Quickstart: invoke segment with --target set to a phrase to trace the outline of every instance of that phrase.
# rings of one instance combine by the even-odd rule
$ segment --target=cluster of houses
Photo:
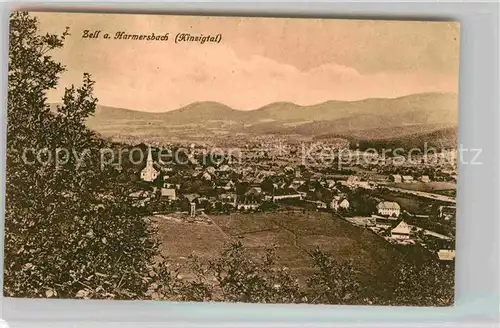
[[[389,231],[390,238],[397,240],[410,240],[411,231],[410,226],[405,222],[399,218],[401,213],[401,209],[400,205],[396,202],[384,201],[380,201],[376,207],[377,213],[371,216],[368,220],[366,226],[376,227],[375,231],[379,231],[379,229],[383,229],[385,231]]]
[[[217,203],[228,206],[234,210],[243,211],[255,211],[260,209],[265,202],[270,203],[297,201],[314,204],[319,209],[349,210],[349,202],[345,193],[341,193],[337,188],[337,182],[330,178],[325,178],[319,174],[307,177],[302,176],[300,170],[287,166],[279,170],[271,170],[267,168],[253,169],[246,167],[236,169],[227,164],[223,164],[217,167],[211,166],[206,167],[198,166],[187,176],[183,176],[182,181],[172,178],[173,173],[171,169],[167,170],[163,167],[159,167],[154,163],[151,150],[149,148],[145,167],[140,172],[140,179],[144,182],[152,184],[162,177],[162,186],[154,185],[152,193],[156,193],[158,189],[164,202],[187,201],[198,210],[207,206],[215,207]],[[180,192],[182,182],[194,180],[203,181],[214,193],[210,195],[203,195],[197,192],[191,193]],[[356,176],[352,176],[345,180],[338,183],[353,188],[359,187],[366,183]],[[318,197],[315,192],[321,189],[329,191],[331,196]],[[137,196],[143,195],[145,191],[138,191],[132,195]],[[238,190],[238,185],[244,185],[243,190]]]
[[[155,184],[152,192],[160,194],[161,198],[165,203],[177,206],[174,210],[187,211],[191,217],[195,217],[199,212],[211,208],[217,211],[262,211],[265,205],[281,202],[291,202],[297,204],[310,204],[320,210],[327,210],[342,213],[348,213],[351,208],[348,194],[345,190],[363,189],[370,190],[377,188],[377,182],[367,181],[356,175],[350,175],[343,179],[336,179],[323,173],[308,172],[306,177],[299,168],[294,168],[290,166],[272,167],[252,162],[252,166],[246,165],[235,166],[227,164],[208,166],[198,165],[179,179],[179,173],[168,167],[159,167],[154,163],[151,149],[149,149],[145,167],[140,172],[140,178],[143,182],[153,184],[161,178],[161,185]],[[386,201],[380,201],[376,206],[376,211],[366,223],[366,226],[375,227],[375,231],[382,230],[388,232],[391,239],[404,243],[411,240],[411,236],[415,233],[410,225],[400,219],[402,212],[400,205],[396,202]],[[429,176],[423,175],[415,181],[414,176],[394,174],[389,179],[396,183],[430,182]],[[211,192],[191,191],[182,190],[181,185],[187,181],[202,181]],[[455,214],[455,208],[451,206],[441,206],[439,210],[439,217],[449,221]],[[444,259],[450,259],[454,257],[453,253],[444,250],[438,255]],[[142,195],[145,191],[137,191],[134,196]]]
[[[392,181],[395,183],[411,183],[420,182],[427,183],[431,182],[431,181],[428,175],[421,175],[418,179],[414,179],[414,177],[409,175],[403,175],[396,174],[392,175]]]
[[[449,248],[452,243],[452,238],[408,224],[405,220],[401,219],[402,210],[400,206],[397,202],[383,201],[376,205],[377,212],[370,217],[362,218],[355,218],[349,221],[356,225],[368,228],[374,232],[383,236],[388,240],[394,243],[401,244],[415,244],[413,238],[418,231],[425,235],[429,235],[440,241],[442,248],[437,248],[437,256],[440,260],[445,261],[454,260],[455,256],[455,250]],[[439,217],[445,220],[448,220],[455,215],[456,208],[453,206],[441,206],[439,210],[440,212]]]

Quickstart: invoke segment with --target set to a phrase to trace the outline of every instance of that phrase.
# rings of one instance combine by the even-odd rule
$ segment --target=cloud
[[[264,55],[260,47],[249,47],[257,40],[251,39],[245,44],[246,50],[242,52],[242,39],[227,40],[220,44],[203,44],[186,43],[103,40],[81,40],[77,25],[85,26],[83,21],[76,21],[73,28],[76,32],[67,41],[66,46],[54,56],[66,65],[68,70],[61,78],[60,88],[48,94],[50,101],[59,101],[65,86],[79,83],[84,72],[90,72],[96,81],[95,93],[102,105],[149,111],[163,111],[172,110],[199,101],[216,101],[238,109],[254,109],[273,102],[284,101],[307,105],[333,100],[355,100],[374,97],[394,97],[423,92],[457,92],[458,84],[456,75],[432,69],[412,66],[407,69],[392,69],[389,64],[385,70],[360,70],[364,61],[374,61],[372,52],[367,51],[364,57],[359,57],[356,67],[337,62],[335,56],[330,57],[319,48],[298,49],[287,48],[290,55],[296,62],[303,61],[312,62],[316,56],[321,56],[316,65],[296,65],[280,56]],[[135,20],[128,21],[131,27],[127,29],[123,27],[123,20],[109,19],[100,16],[100,29],[105,22],[112,21],[114,29],[132,31],[161,31],[160,26],[172,25],[169,30],[174,30],[172,26],[186,26],[179,21],[172,23],[164,17],[155,24],[136,16]],[[274,39],[288,45],[292,41],[285,39]],[[337,53],[342,54],[346,49],[335,47]],[[279,51],[279,44],[275,44],[274,51]],[[380,34],[380,43],[386,39]],[[387,52],[386,56],[396,56]],[[247,20],[246,25],[258,26],[250,24]]]
[[[193,102],[206,100],[222,102],[229,106],[240,109],[254,109],[276,101],[288,101],[303,105],[313,104],[329,100],[353,100],[372,97],[396,97],[412,93],[434,91],[453,92],[455,87],[454,81],[447,81],[445,76],[438,76],[429,72],[392,72],[363,75],[353,68],[334,64],[327,64],[306,71],[302,71],[290,65],[283,64],[261,56],[253,56],[246,60],[239,58],[228,46],[215,45],[203,52],[192,51],[188,48],[165,52],[147,48],[141,55],[134,51],[124,51],[108,68],[105,74],[91,71],[97,79],[96,94],[102,104],[119,107],[150,111],[163,111],[175,109]],[[79,83],[73,71],[68,77],[63,78],[63,82]]]

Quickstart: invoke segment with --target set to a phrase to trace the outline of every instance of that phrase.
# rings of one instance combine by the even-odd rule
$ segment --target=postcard
[[[455,231],[456,214],[459,48],[460,30],[457,22],[195,16],[38,12],[14,12],[10,15],[8,84],[4,268],[4,297],[38,298],[371,305],[448,306],[454,303]]]

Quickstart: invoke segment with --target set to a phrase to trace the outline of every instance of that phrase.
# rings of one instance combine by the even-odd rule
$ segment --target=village
[[[4,248],[3,293],[8,299],[63,299],[186,302],[331,305],[354,306],[449,306],[455,303],[456,214],[458,164],[483,164],[488,158],[478,160],[482,144],[458,145],[458,68],[460,25],[455,22],[414,22],[254,17],[202,17],[198,15],[117,15],[10,11],[8,83],[6,113]],[[468,228],[484,226],[475,222],[486,215],[473,210]],[[476,207],[486,208],[492,200],[480,197]]]
[[[357,159],[347,166],[340,168],[336,165],[341,157],[327,163],[323,158],[315,163],[301,163],[297,148],[280,145],[273,150],[269,145],[259,144],[242,148],[236,161],[232,152],[231,157],[219,154],[217,158],[207,158],[206,147],[191,145],[192,152],[185,155],[190,159],[186,163],[178,164],[172,162],[165,165],[159,158],[157,148],[143,145],[145,162],[137,172],[138,177],[135,182],[138,190],[131,195],[136,199],[137,206],[147,206],[157,215],[186,222],[212,224],[210,217],[235,213],[245,214],[270,212],[277,213],[290,208],[303,211],[328,212],[362,229],[367,229],[394,245],[419,245],[430,252],[439,260],[446,261],[454,260],[455,213],[456,153],[444,152],[436,155],[447,161],[425,163],[421,158],[413,159],[404,165],[395,165],[396,160],[392,158],[371,160],[367,163],[359,160],[360,152],[352,152]],[[114,165],[120,173],[125,169],[120,165]],[[310,159],[315,157],[309,153]]]

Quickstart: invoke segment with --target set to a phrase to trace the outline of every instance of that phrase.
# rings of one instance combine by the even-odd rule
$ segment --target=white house
[[[339,196],[334,196],[334,197],[330,203],[330,208],[334,210],[338,210],[339,206],[340,198]]]
[[[398,203],[394,202],[390,202],[384,201],[386,202],[380,202],[377,206],[377,210],[379,215],[390,216],[399,216],[400,214],[400,206]]]
[[[420,177],[420,181],[425,183],[429,183],[430,181],[430,180],[429,176],[425,175],[423,175]]]
[[[141,172],[141,179],[145,181],[151,182],[155,180],[158,176],[159,172],[153,167],[153,161],[152,157],[151,148],[149,148],[147,162],[146,161],[146,166]]]
[[[207,167],[205,171],[209,173],[211,175],[215,174],[216,170],[214,167],[210,166],[208,167]]]
[[[202,178],[208,181],[211,181],[212,179],[212,177],[210,173],[209,172],[205,172],[202,174]]]
[[[177,200],[176,190],[174,189],[166,188],[162,188],[161,191],[161,196],[164,197],[170,201],[174,201]]]
[[[455,250],[442,249],[437,252],[437,253],[439,260],[448,261],[454,260],[455,258]]]
[[[403,182],[406,183],[410,183],[414,182],[414,178],[411,176],[406,175],[402,177]]]
[[[355,184],[355,185],[360,188],[367,189],[374,189],[374,188],[370,182],[366,181],[360,181]]]
[[[350,205],[347,199],[343,199],[339,204],[339,207],[344,209],[348,209]]]
[[[335,183],[337,183],[332,179],[328,179],[327,181],[326,179],[326,184],[329,189],[330,187],[330,189],[335,187]]]
[[[272,196],[273,203],[274,202],[278,202],[276,201],[287,199],[297,199],[302,200],[303,196],[301,193],[289,193],[291,194],[276,195]]]
[[[226,193],[220,195],[219,198],[223,203],[227,203],[233,205],[235,208],[237,205],[237,194],[235,193]]]
[[[289,188],[297,190],[295,189],[297,189],[304,184],[305,184],[305,180],[300,180],[294,179],[296,180],[293,180],[291,184],[287,187]]]
[[[402,183],[402,179],[401,175],[397,174],[393,175],[392,174],[392,178],[395,183]]]
[[[258,203],[238,203],[237,206],[238,210],[257,210],[259,208],[260,204]]]
[[[343,209],[348,209],[350,205],[348,200],[345,198],[342,199],[341,197],[337,196],[335,196],[332,200],[330,204],[330,208],[336,211],[340,208]]]
[[[391,230],[391,237],[397,239],[409,239],[410,235],[410,227],[403,221],[401,221],[398,225]]]

